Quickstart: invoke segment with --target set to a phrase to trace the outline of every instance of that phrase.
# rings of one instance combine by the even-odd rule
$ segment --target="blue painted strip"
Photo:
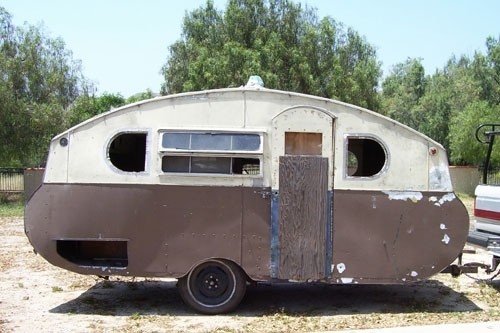
[[[272,191],[271,212],[271,278],[278,278],[279,258],[279,195],[278,191]]]
[[[326,223],[327,223],[326,228],[326,250],[325,271],[325,275],[328,279],[330,277],[332,272],[331,270],[333,250],[332,246],[333,238],[333,232],[332,234],[333,228],[333,191],[328,191],[327,198],[328,202],[327,203],[327,213],[326,211],[327,216]]]

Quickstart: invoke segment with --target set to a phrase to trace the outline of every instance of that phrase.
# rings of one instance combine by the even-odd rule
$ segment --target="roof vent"
[[[261,77],[256,75],[252,75],[249,79],[247,83],[246,82],[246,87],[255,87],[257,88],[264,87],[264,83]]]

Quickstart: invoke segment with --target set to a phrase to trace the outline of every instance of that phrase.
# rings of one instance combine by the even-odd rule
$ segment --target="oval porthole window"
[[[146,143],[147,133],[137,132],[132,133],[122,133],[116,136],[111,142],[108,148],[108,157],[111,163],[118,169],[127,172],[141,172],[145,171],[146,151]]]
[[[369,138],[355,137],[349,137],[347,140],[347,149],[348,151],[345,169],[346,171],[346,175],[350,177],[371,177],[376,175],[381,172],[387,160],[387,155],[384,148],[378,141]]]

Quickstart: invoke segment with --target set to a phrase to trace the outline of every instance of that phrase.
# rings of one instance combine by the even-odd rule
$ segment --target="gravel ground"
[[[374,286],[356,285],[296,284],[250,286],[242,303],[236,312],[228,315],[206,316],[194,314],[181,300],[175,286],[175,279],[112,278],[104,280],[91,276],[78,275],[52,266],[39,256],[35,255],[23,232],[22,217],[0,218],[1,237],[0,244],[0,332],[167,332],[274,332],[339,330],[451,323],[461,323],[500,320],[500,281],[486,283],[480,282],[463,275],[456,279],[443,273],[430,280],[412,285],[378,285]],[[480,251],[476,254],[466,255],[465,261],[488,262],[490,258],[486,253]],[[475,277],[487,278],[483,273]]]

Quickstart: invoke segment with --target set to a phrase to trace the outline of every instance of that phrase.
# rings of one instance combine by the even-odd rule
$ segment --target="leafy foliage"
[[[0,166],[35,166],[44,164],[49,143],[52,137],[67,128],[98,114],[127,103],[122,95],[105,93],[95,97],[93,84],[87,81],[82,73],[80,62],[73,59],[71,51],[67,50],[62,39],[49,37],[42,26],[37,27],[28,25],[17,27],[13,25],[11,15],[0,6]],[[129,102],[152,97],[152,92],[147,91],[130,98]]]
[[[135,94],[127,98],[126,101],[127,104],[133,103],[144,100],[153,98],[155,95],[151,90],[147,89],[146,91]]]
[[[54,39],[47,36],[42,27],[28,26],[16,27],[12,24],[11,16],[4,8],[0,7],[0,138],[2,143],[0,147],[0,164],[6,166],[31,166],[43,163],[50,138],[65,127],[64,112],[88,84],[82,76],[80,63],[72,58],[72,53],[65,49],[65,43],[60,39]]]
[[[229,0],[224,12],[218,11],[211,1],[185,16],[182,29],[182,38],[170,46],[168,59],[162,70],[165,80],[162,89],[162,94],[166,94],[215,88],[241,86],[253,73],[261,76],[267,87],[283,90],[294,91],[326,97],[334,98],[376,110],[379,108],[379,97],[376,90],[381,73],[375,50],[365,39],[352,29],[345,31],[343,25],[328,17],[318,19],[315,11],[289,0]]]
[[[486,155],[487,145],[479,143],[475,137],[475,132],[478,124],[489,123],[500,123],[500,105],[491,106],[485,101],[480,100],[467,105],[465,109],[461,112],[452,120],[450,132],[453,133],[450,146],[451,150],[451,159],[458,164],[483,164]],[[500,165],[500,146],[496,137],[495,142],[495,146],[492,151],[491,160],[492,165]]]
[[[409,59],[404,63],[395,65],[391,73],[385,79],[382,85],[382,98],[383,110],[391,117],[426,134],[444,145],[450,151],[450,159],[453,164],[478,164],[484,160],[485,151],[483,146],[475,140],[475,129],[484,122],[500,122],[500,44],[497,39],[490,37],[486,40],[487,52],[486,56],[477,51],[472,58],[465,56],[457,58],[451,57],[446,66],[442,70],[438,70],[432,75],[425,75],[420,59]],[[493,154],[493,162],[500,163],[499,151]]]
[[[87,94],[83,94],[77,98],[69,110],[67,118],[71,127],[81,122],[94,116],[126,104],[126,99],[119,94],[113,94],[105,93],[100,96],[91,96]]]

